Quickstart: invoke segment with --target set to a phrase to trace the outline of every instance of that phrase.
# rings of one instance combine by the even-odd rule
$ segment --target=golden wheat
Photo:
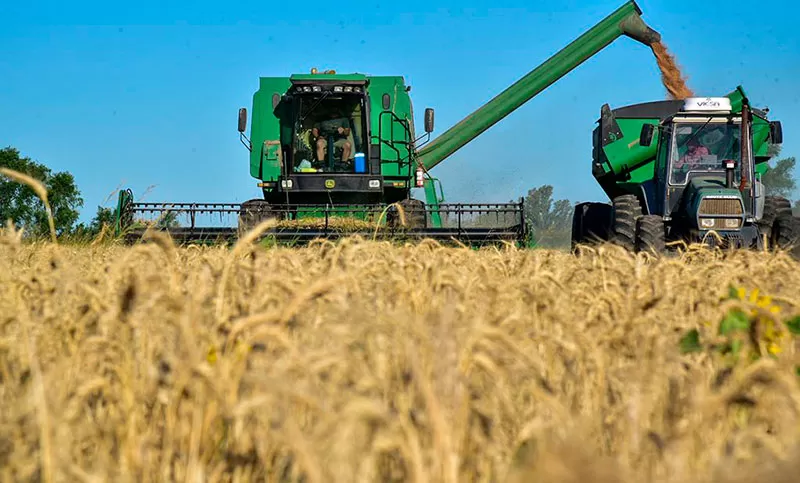
[[[4,481],[276,481],[557,482],[618,481],[623,482],[786,481],[800,469],[795,452],[800,394],[793,368],[798,362],[793,345],[787,344],[780,358],[737,369],[719,382],[720,366],[706,354],[680,355],[677,344],[682,332],[721,318],[729,285],[768,292],[787,315],[800,312],[798,263],[784,255],[691,249],[674,258],[654,260],[605,246],[578,256],[545,250],[443,248],[431,242],[400,246],[354,239],[316,243],[306,248],[255,248],[247,238],[234,247],[176,247],[159,232],[138,246],[25,244],[10,226],[0,240],[0,464]]]

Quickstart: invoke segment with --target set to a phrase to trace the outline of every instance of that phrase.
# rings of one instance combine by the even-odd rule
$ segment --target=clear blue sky
[[[152,185],[147,201],[243,201],[260,195],[255,180],[249,176],[247,151],[239,142],[236,127],[237,108],[249,105],[259,77],[308,72],[311,67],[378,74],[402,74],[411,85],[418,118],[426,106],[436,108],[436,134],[444,131],[620,6],[624,0],[581,1],[575,0],[492,2],[465,0],[438,3],[422,0],[346,2],[201,1],[191,2],[63,2],[34,0],[26,2],[4,2],[0,9],[0,145],[11,145],[55,170],[68,170],[75,175],[86,202],[81,219],[86,221],[117,187],[131,187],[138,196]],[[616,106],[665,98],[651,50],[627,38],[621,38],[435,168],[450,201],[504,201],[521,196],[531,187],[552,183],[556,197],[575,201],[605,198],[590,175],[591,134],[603,102]],[[689,85],[700,95],[723,95],[742,83],[756,106],[771,108],[771,117],[783,121],[785,141],[782,155],[800,155],[800,30],[796,29],[800,9],[787,1],[765,2],[763,10],[750,1],[639,1],[647,23],[660,32],[689,77]]]

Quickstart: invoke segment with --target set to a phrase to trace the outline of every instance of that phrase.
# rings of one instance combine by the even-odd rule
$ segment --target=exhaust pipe
[[[736,164],[734,160],[729,159],[725,160],[726,178],[726,188],[734,188],[734,172]]]

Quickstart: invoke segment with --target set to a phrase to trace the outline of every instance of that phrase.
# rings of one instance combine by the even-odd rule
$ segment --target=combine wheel
[[[636,227],[636,252],[648,252],[657,256],[660,255],[666,251],[666,239],[664,223],[662,217],[657,215],[645,215],[637,220]]]
[[[239,232],[240,236],[252,229],[264,220],[275,217],[275,215],[272,211],[271,207],[267,201],[262,199],[252,199],[243,203],[240,208],[238,222]]]
[[[409,229],[422,228],[427,227],[425,203],[416,199],[411,198],[403,200],[398,203],[403,211],[403,215],[405,220],[405,227],[401,219],[399,211],[393,206],[387,214],[389,223],[392,227],[399,228],[404,227]]]
[[[606,203],[587,202],[576,205],[573,216],[571,243],[571,247],[573,252],[577,249],[577,245],[584,244],[600,243],[609,239],[609,235],[612,219],[612,206]]]
[[[631,251],[635,251],[636,241],[636,225],[637,221],[642,215],[641,205],[638,199],[635,195],[621,195],[613,199],[612,222],[612,241],[616,244],[625,248]]]

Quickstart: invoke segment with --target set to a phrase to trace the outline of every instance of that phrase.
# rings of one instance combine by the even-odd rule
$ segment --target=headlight
[[[741,226],[741,220],[737,218],[700,218],[699,222],[701,229],[739,229]]]
[[[724,224],[726,228],[739,228],[740,224],[740,220],[737,218],[728,218],[724,220]]]
[[[704,228],[713,228],[715,225],[715,219],[711,218],[704,218],[700,220],[701,226]]]

